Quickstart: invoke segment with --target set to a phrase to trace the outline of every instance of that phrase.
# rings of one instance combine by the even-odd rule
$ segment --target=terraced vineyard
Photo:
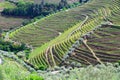
[[[63,33],[63,34],[57,37],[57,38],[44,45],[39,48],[36,49],[30,55],[28,62],[34,65],[35,67],[39,68],[42,65],[46,66],[46,67],[52,67],[61,64],[63,62],[66,61],[66,59],[70,57],[69,61],[71,62],[71,61],[77,61],[83,63],[83,64],[97,64],[97,63],[103,63],[103,62],[115,62],[119,60],[119,43],[117,47],[116,46],[114,46],[115,49],[113,49],[113,47],[109,47],[109,44],[101,44],[105,42],[102,42],[102,41],[110,39],[110,41],[112,41],[111,39],[113,39],[113,41],[115,41],[116,42],[118,40],[119,41],[119,35],[113,34],[116,33],[116,30],[117,30],[118,34],[119,34],[119,26],[118,27],[115,27],[115,26],[110,26],[110,29],[113,29],[113,30],[109,30],[109,27],[107,27],[108,28],[108,32],[107,31],[104,31],[104,27],[105,27],[105,30],[107,25],[119,25],[120,24],[119,21],[115,21],[120,19],[120,16],[119,15],[120,6],[119,3],[120,3],[120,1],[119,0],[111,0],[109,2],[107,0],[104,0],[105,1],[93,0],[93,1],[88,3],[88,4],[80,7],[80,10],[81,12],[80,13],[84,13],[84,15],[82,14],[79,16],[82,17],[80,23],[77,24],[78,24],[69,29]],[[93,39],[93,41],[89,42],[89,40],[88,40],[88,44],[86,43],[86,40],[84,40],[84,38],[87,35],[90,35],[86,33],[91,32],[91,31],[94,32],[95,31],[95,33],[94,36],[91,39]],[[94,42],[95,41],[95,39],[101,40],[101,43],[100,43],[100,41],[99,42]],[[79,45],[80,43],[84,43],[84,46]],[[102,29],[96,32],[95,30],[98,28],[98,29]],[[71,53],[74,57],[70,57]],[[40,23],[38,22],[37,25],[40,25]],[[116,43],[111,43],[115,45]],[[44,19],[48,19],[49,17]],[[115,32],[113,30],[116,29]],[[111,52],[109,50],[113,50]],[[91,48],[92,45],[93,49]],[[106,25],[106,26],[103,26],[103,25]],[[103,27],[103,28],[100,28],[100,27]],[[117,38],[114,40],[114,38]],[[80,43],[79,43],[79,40],[80,40]],[[107,5],[105,5],[107,3]],[[83,20],[83,18],[85,19]],[[27,28],[26,26],[25,28]],[[111,31],[113,31],[113,33]],[[83,40],[81,41],[81,39]],[[94,49],[96,50],[94,51]],[[118,51],[116,52],[116,50]],[[73,51],[75,52],[73,53]],[[66,55],[66,53],[68,54]],[[105,57],[104,55],[106,55]],[[103,58],[102,56],[104,56]],[[103,49],[104,49],[104,52]]]
[[[82,14],[90,15],[89,16],[89,18],[93,18],[99,13],[96,13],[96,11],[98,8],[102,8],[101,4],[102,5],[107,5],[104,3],[99,3],[99,4],[98,6],[97,2],[93,1],[92,2],[88,2],[88,3],[81,7],[79,7],[72,9],[64,11],[51,15],[36,22],[28,25],[24,27],[17,30],[10,34],[10,38],[14,39],[12,40],[23,42],[33,46],[34,47],[38,47],[47,42],[48,42],[53,39],[61,33],[62,33],[68,29],[69,28],[80,22],[81,24],[82,22],[86,17],[86,16]],[[104,9],[102,10],[98,10],[101,11],[104,13]],[[109,9],[106,10],[110,11]],[[96,15],[92,15],[95,14],[96,14]],[[32,35],[32,39],[31,37]],[[108,13],[109,15],[109,12]]]
[[[86,3],[77,7],[54,13],[34,22],[22,27],[11,30],[4,36],[1,35],[0,42],[1,42],[0,47],[0,80],[99,80],[119,80],[120,76],[120,40],[120,0],[88,0],[90,1]],[[3,22],[8,20],[1,19],[3,20],[2,22],[0,18],[0,23],[4,23]],[[13,21],[14,22],[12,19],[6,18],[8,19],[12,22]],[[7,6],[6,4],[6,6],[2,4],[3,8]],[[4,0],[0,0],[0,2],[4,2]],[[19,43],[19,42],[23,42],[24,43]],[[3,26],[6,28],[8,27]],[[34,0],[29,0],[32,1]],[[77,0],[72,0],[75,1]],[[4,31],[3,34],[5,33]],[[1,28],[1,24],[0,25]]]
[[[67,60],[69,61],[73,61],[82,63],[86,65],[94,64],[94,65],[99,63],[110,62],[118,62],[120,59],[120,42],[119,44],[120,38],[120,26],[110,26],[104,25],[106,26],[103,26],[97,30],[95,31],[94,32],[94,33],[88,36],[84,37],[84,39],[79,42],[81,42],[80,46],[74,48],[74,50],[70,53],[70,57],[66,58],[66,62]]]
[[[15,8],[16,6],[12,3],[8,2],[4,0],[0,0],[0,29],[5,30],[7,30],[15,28],[22,25],[22,23],[26,20],[28,19],[23,18],[19,18],[21,17],[17,18],[19,17],[5,16],[1,15],[1,11],[2,12],[4,8]]]
[[[118,38],[115,40],[119,40],[119,35],[115,35],[114,33],[110,32],[108,28],[108,32],[102,31],[103,30],[105,30],[99,27],[107,28],[102,24],[109,25],[120,25],[119,21],[120,19],[120,0],[110,0],[108,3],[108,0],[101,1],[99,0],[92,0],[84,5],[76,8],[65,11],[60,12],[49,16],[38,21],[28,25],[19,29],[18,29],[10,34],[10,38],[17,41],[24,42],[39,48],[34,49],[34,51],[30,54],[28,62],[38,68],[42,65],[46,66],[47,67],[52,67],[58,65],[59,65],[65,61],[67,58],[69,62],[73,61],[77,61],[86,64],[92,64],[102,63],[107,61],[110,62],[114,62],[119,60],[119,57],[115,56],[118,57],[115,59],[110,56],[117,54],[118,56],[117,52],[111,51],[112,52],[109,51],[110,49],[115,50],[111,48],[113,47],[106,47],[107,45],[100,43],[103,41],[106,39],[106,40],[110,38]],[[94,35],[92,38],[89,39],[93,39],[93,41],[86,43],[86,39],[85,41],[83,37],[85,37],[91,31],[96,33]],[[101,42],[94,42],[97,37]],[[70,57],[71,56],[67,54],[72,54],[74,50],[74,57]],[[79,45],[79,39],[80,39],[80,43],[84,43],[84,46]],[[110,55],[108,59],[106,56],[102,57],[101,59],[102,55],[106,55]],[[114,29],[112,30],[117,29],[118,32],[120,27],[114,28],[111,26]],[[95,30],[98,28],[102,30],[96,32]],[[119,52],[119,45],[117,48],[118,54]],[[102,52],[104,48],[107,49],[103,52]],[[59,36],[56,38],[54,37]],[[81,41],[82,38],[83,41]],[[104,59],[105,57],[107,58],[105,59]],[[37,46],[42,46],[40,47]],[[62,31],[62,35],[61,33]],[[95,48],[95,52],[94,50]]]

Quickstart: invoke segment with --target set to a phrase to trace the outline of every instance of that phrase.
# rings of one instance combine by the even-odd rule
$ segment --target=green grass
[[[13,4],[9,2],[5,1],[4,2],[0,2],[0,8],[14,8],[17,7]]]
[[[30,72],[24,67],[15,61],[9,58],[3,57],[4,62],[2,63],[4,64],[0,65],[0,79],[3,80],[45,80],[35,72],[32,73]]]
[[[20,80],[24,80],[26,77],[27,76],[31,73],[29,72],[23,67],[14,61],[8,60],[10,59],[4,58],[6,59],[4,64],[2,65],[0,65],[0,69],[1,73],[0,74],[3,78],[2,80],[17,80],[15,79]]]

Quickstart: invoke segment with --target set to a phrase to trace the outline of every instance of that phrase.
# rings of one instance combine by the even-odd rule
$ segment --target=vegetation
[[[70,6],[68,5],[66,0],[60,0],[62,1],[58,4],[60,5],[54,4],[49,4],[47,3],[45,4],[41,2],[41,4],[36,4],[28,2],[18,1],[20,2],[15,2],[15,3],[17,7],[15,8],[5,8],[2,12],[2,14],[12,16],[20,16],[31,17],[32,18],[38,16],[42,16],[40,15],[45,16],[49,14],[54,13],[57,11],[58,11],[63,8],[70,8]],[[79,4],[74,4],[75,6]]]
[[[20,51],[29,51],[30,53],[30,49],[24,44],[16,42],[5,41],[2,39],[0,39],[0,50],[9,51],[7,52],[12,52],[16,53]]]
[[[14,61],[12,61],[6,58],[6,59],[3,65],[0,65],[0,79],[3,80],[45,80],[36,73],[31,73],[28,71],[23,67],[16,62]]]
[[[36,47],[40,46],[45,43],[53,39],[60,34],[66,30],[80,21],[83,22],[81,21],[85,19],[85,18],[82,14],[86,13],[78,11],[82,9],[79,7],[72,9],[63,11],[53,14],[50,15],[35,22],[25,26],[19,29],[18,29],[10,34],[10,37],[14,40],[19,41],[25,43],[29,43],[27,44],[34,46],[32,47]],[[30,38],[32,34],[33,37],[34,35],[34,38]],[[76,9],[76,11],[73,10]]]
[[[83,68],[76,68],[69,70],[67,67],[67,69],[63,67],[58,70],[57,71],[58,71],[55,75],[53,72],[57,72],[55,71],[51,72],[53,71],[51,71],[38,73],[46,79],[44,80],[57,80],[55,79],[60,80],[77,80],[75,79],[82,80],[119,80],[119,76],[120,72],[117,70],[119,70],[119,66],[117,67],[114,66],[116,65],[108,64],[107,66],[103,65],[92,66],[91,64],[90,66]]]
[[[53,4],[47,4],[42,0],[41,4],[37,4],[22,2],[9,1],[17,6],[13,9],[8,10],[13,10],[20,11],[16,13],[25,15],[29,11],[29,17],[34,17],[41,13],[41,16],[37,16],[41,19],[35,20],[39,18],[34,18],[35,22],[31,23],[20,28],[12,30],[6,33],[4,40],[0,38],[0,79],[5,80],[119,80],[120,76],[120,43],[117,41],[120,41],[120,21],[119,23],[120,17],[120,0],[92,0],[85,4],[80,6],[74,7],[75,5],[79,5],[79,3],[74,3],[70,8],[68,0],[60,0],[59,5]],[[4,34],[2,29],[0,29],[0,37]],[[83,3],[89,0],[79,0],[79,2]],[[45,15],[44,11],[48,11],[49,13]],[[35,10],[33,13],[29,10]],[[54,13],[50,14],[52,10]],[[58,9],[61,12],[57,12]],[[22,43],[26,43],[26,45],[22,44]],[[40,8],[42,10],[39,12]],[[18,42],[23,42],[19,44]]]
[[[18,17],[14,17],[8,16],[10,17],[6,16],[1,15],[1,11],[2,12],[4,8],[11,8],[9,9],[13,8],[12,9],[16,7],[16,5],[7,1],[1,0],[0,1],[0,29],[4,30],[2,31],[7,31],[11,29],[13,29],[17,27],[20,27],[25,20],[29,20],[27,19]]]
[[[22,0],[20,1],[31,2],[37,4],[41,4],[41,2],[52,4],[59,4],[60,1],[63,1],[61,0]],[[68,4],[72,4],[77,2],[81,2],[78,0],[66,0]],[[9,0],[7,1],[12,1],[17,2],[21,0]],[[81,0],[84,2],[85,1],[89,1],[87,0]]]
[[[90,64],[95,62],[97,62],[97,63],[102,63],[99,58],[98,59],[95,53],[94,50],[91,49],[90,47],[87,45],[86,40],[84,40],[84,37],[82,36],[87,35],[87,32],[93,31],[100,27],[99,26],[103,21],[109,21],[109,20],[112,20],[112,18],[110,19],[108,17],[113,16],[114,13],[116,15],[117,13],[119,13],[119,5],[118,4],[119,2],[118,1],[115,1],[114,3],[111,3],[115,5],[112,5],[110,4],[111,2],[109,3],[109,5],[107,5],[107,6],[105,5],[104,6],[106,6],[104,9],[103,6],[101,6],[103,4],[103,2],[105,3],[106,2],[107,3],[107,1],[100,2],[98,1],[99,3],[102,3],[98,5],[97,6],[95,5],[97,9],[97,6],[99,6],[98,8],[98,10],[96,10],[96,12],[97,14],[92,15],[93,14],[93,12],[91,13],[91,16],[90,13],[89,14],[90,16],[88,16],[88,17],[86,16],[86,19],[84,21],[73,27],[73,28],[70,28],[70,30],[68,30],[68,32],[67,31],[66,32],[59,36],[57,38],[49,42],[50,42],[34,50],[34,51],[30,54],[29,61],[32,64],[35,65],[35,67],[38,67],[39,68],[40,65],[44,65],[48,67],[53,67],[57,65],[60,65],[60,63],[62,63],[62,60],[65,60],[63,59],[64,58],[63,56],[67,53],[67,51],[69,51],[70,48],[71,48],[72,45],[74,46],[73,44],[79,39],[80,40],[81,38],[83,38],[83,41],[80,41],[80,43],[83,43],[83,45],[85,45],[86,48],[87,48],[87,52],[88,50],[91,51],[89,53],[93,53],[91,54],[93,58],[95,58],[95,60],[91,60],[91,62],[89,63],[89,60],[88,61],[87,60],[89,58],[85,57],[85,59],[82,57],[82,60],[81,57],[82,55],[79,54],[78,56],[75,52],[70,52],[72,53],[75,54],[74,56],[75,56],[75,58],[72,57],[72,59],[74,61],[74,60],[79,62],[82,62],[83,59],[85,61],[87,62],[87,64]],[[109,8],[115,8],[115,9],[110,9],[112,11],[108,13],[106,13],[107,14],[103,13],[105,9],[107,11]],[[103,59],[103,62],[111,61],[110,62],[115,62],[120,59],[118,59],[115,60],[113,59],[113,60],[105,60]],[[86,5],[92,5],[94,3],[95,4],[94,0],[93,3],[91,2]],[[77,43],[75,44],[75,47],[77,47],[77,48],[79,47],[79,44]],[[79,50],[78,53],[82,53]],[[110,25],[107,23],[105,25]],[[79,56],[80,55],[80,58],[78,58]],[[119,18],[114,16],[116,18]],[[100,8],[100,6],[102,7]],[[69,57],[69,55],[67,55]],[[116,6],[113,6],[116,5]],[[83,6],[82,6],[83,9]],[[93,9],[93,6],[92,6]],[[90,6],[89,9],[90,9]],[[98,27],[95,27],[98,26]],[[115,36],[118,37],[118,36]],[[98,3],[96,2],[96,3]],[[86,7],[86,6],[84,5]],[[86,14],[86,15],[88,15]],[[89,19],[88,18],[89,17]],[[102,35],[100,34],[100,35]],[[104,35],[106,35],[104,34]],[[93,61],[95,61],[93,62]],[[108,8],[107,8],[108,7]],[[84,8],[85,9],[85,8]],[[105,16],[104,16],[105,15]],[[108,19],[107,19],[108,18]],[[81,25],[80,24],[81,24]],[[79,26],[80,25],[80,26]],[[107,34],[107,33],[106,33]],[[110,37],[111,37],[111,36]],[[118,47],[117,47],[118,48]],[[115,53],[114,53],[115,54]],[[117,54],[117,53],[116,53]],[[77,58],[77,59],[76,58]],[[70,59],[71,60],[71,59]],[[95,64],[96,64],[96,63]]]
[[[9,2],[5,1],[6,2],[0,2],[0,8],[14,8],[17,7],[13,4]]]
[[[67,68],[63,67],[56,67],[55,70],[50,71],[52,70],[42,71],[38,70],[36,74],[36,72],[32,73],[31,73],[28,71],[23,67],[16,62],[7,58],[6,57],[3,65],[0,65],[0,78],[3,80],[17,80],[15,79],[20,80],[57,80],[55,79],[60,80],[76,80],[74,79],[83,80],[87,80],[85,79],[92,80],[99,80],[97,79],[104,80],[119,80],[119,74],[120,76],[119,68],[120,68],[119,64],[113,64],[107,63],[107,65],[99,65],[93,66],[91,65],[85,68],[86,67],[76,68],[72,69],[71,67]]]

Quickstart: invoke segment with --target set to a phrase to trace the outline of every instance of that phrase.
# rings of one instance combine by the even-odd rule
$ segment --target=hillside
[[[4,8],[6,15],[2,11],[2,16],[0,13],[0,80],[119,80],[120,78],[120,20],[120,0],[90,0],[85,3],[74,3],[72,7],[67,7],[63,4],[63,8],[57,9],[61,5],[56,6],[59,0],[46,0],[44,1],[53,4],[37,5],[32,3],[35,0],[21,0],[21,2],[9,2],[4,0],[0,0],[0,8],[1,12]],[[31,18],[35,14],[34,18],[27,23],[25,18],[21,18],[23,13],[25,17],[31,14]],[[70,3],[78,0],[66,0]],[[25,26],[21,26],[22,22],[26,23]],[[51,12],[48,16],[46,13],[50,11]],[[41,0],[36,0],[38,4]],[[26,3],[25,1],[30,2],[30,3]],[[12,13],[14,13],[20,14],[18,15]],[[17,17],[11,17],[13,16],[19,16]],[[17,1],[19,0],[12,0]]]
[[[67,31],[55,39],[49,42],[48,44],[46,44],[41,47],[34,50],[30,55],[29,62],[37,67],[39,67],[39,65],[44,65],[48,67],[55,66],[55,65],[59,65],[63,61],[64,61],[64,55],[68,52],[72,45],[74,44],[78,39],[81,38],[83,35],[85,35],[86,33],[96,29],[98,27],[98,29],[101,24],[104,23],[105,24],[106,23],[106,25],[108,25],[111,24],[112,21],[112,24],[114,24],[114,21],[116,25],[119,25],[120,23],[115,20],[118,20],[119,19],[119,15],[118,14],[119,14],[119,10],[120,8],[119,8],[119,1],[118,0],[113,1],[111,0],[111,2],[107,2],[107,0],[106,1],[98,1],[98,0],[95,0],[95,1],[88,3],[87,5],[89,5],[92,6],[92,8],[94,8],[94,5],[96,6],[95,8],[98,8],[98,9],[96,9],[96,11],[94,11],[94,9],[92,9],[92,11],[90,11],[91,9],[90,9],[91,7],[88,7],[89,8],[89,10],[91,13],[92,11],[96,12],[96,14],[94,14],[92,13],[91,14],[87,12],[88,10],[84,8],[83,7],[86,7],[86,5],[82,6],[83,10],[82,10],[84,12],[86,11],[87,12],[87,14],[84,13],[84,15],[88,15],[88,16],[86,16],[85,20],[83,20],[83,22],[81,23],[81,25],[79,24],[79,25],[76,25],[77,27],[74,26],[73,28],[69,28],[73,30],[68,30],[68,32]],[[98,60],[98,62],[100,62],[100,60],[95,56],[95,53],[92,51],[91,52],[95,58]],[[102,6],[101,5],[108,3],[108,5],[104,5],[104,7]],[[89,48],[88,45],[87,48],[91,50],[91,48]],[[78,46],[76,42],[75,46]],[[117,62],[119,59],[116,60]],[[97,5],[95,5],[95,2]],[[109,22],[109,23],[106,23],[106,22]],[[118,28],[118,31],[119,31],[119,28]],[[109,34],[106,32],[106,34]],[[105,32],[103,36],[105,35]],[[119,36],[116,36],[116,37],[119,37]],[[119,41],[119,38],[118,38],[118,41]],[[105,45],[101,47],[104,47]],[[100,53],[99,50],[98,53]],[[114,51],[113,54],[115,54]],[[67,57],[70,57],[67,55]],[[77,56],[76,58],[79,57]],[[98,5],[97,3],[99,3]],[[75,28],[77,28],[76,30]],[[113,34],[111,33],[111,35]],[[99,36],[99,34],[97,34]],[[118,51],[120,50],[118,49]],[[108,51],[107,53],[109,53]],[[109,39],[109,36],[108,39]],[[102,45],[102,44],[99,44]],[[119,48],[119,47],[116,47]],[[102,3],[100,4],[100,3]],[[113,3],[111,4],[111,3]],[[97,7],[97,6],[99,6]],[[102,7],[100,8],[100,7]],[[84,10],[85,9],[85,11]],[[69,37],[67,38],[67,37]],[[94,4],[93,3],[94,3]],[[92,4],[93,4],[93,5]],[[114,16],[113,15],[114,15]],[[80,26],[79,26],[80,25]],[[102,32],[101,32],[102,33]],[[100,35],[101,36],[101,35]],[[111,36],[110,36],[111,37]],[[104,38],[103,38],[104,39]],[[104,40],[103,40],[104,41]],[[96,43],[97,44],[97,43]],[[93,45],[93,44],[92,44]],[[119,45],[119,44],[118,44]],[[99,47],[99,46],[98,46]],[[81,48],[81,47],[80,47]],[[110,49],[111,49],[111,48]],[[113,49],[112,49],[113,50]],[[90,52],[89,52],[90,53]],[[105,53],[106,53],[106,52]],[[112,52],[111,53],[112,53]],[[119,53],[119,52],[118,52]],[[117,53],[116,53],[117,54]],[[65,57],[66,57],[66,56]],[[79,59],[78,59],[79,60]],[[86,59],[85,59],[86,60]],[[103,60],[104,61],[104,60]],[[109,61],[109,60],[108,60]],[[114,62],[115,62],[115,61]]]
[[[16,27],[18,27],[22,25],[22,21],[23,22],[26,20],[28,19],[18,17],[6,16],[1,15],[1,11],[2,12],[4,8],[12,8],[17,7],[15,5],[9,2],[2,0],[0,2],[0,29],[7,30],[12,29]]]
[[[100,63],[111,62],[111,63],[118,62],[120,59],[120,43],[118,42],[120,39],[120,26],[115,26],[105,25],[101,27],[96,30],[92,32],[94,33],[90,32],[93,34],[89,34],[89,33],[85,36],[84,36],[82,41],[82,38],[81,38],[79,46],[73,47],[74,49],[70,54],[69,52],[70,57],[67,57],[65,60],[65,62],[68,61],[72,62],[71,61],[79,62],[86,65],[91,65],[91,64],[95,65]],[[66,56],[68,55],[67,53]]]
[[[87,12],[83,11],[82,12],[83,8],[87,10],[85,11],[89,10],[88,6],[87,8],[88,4],[92,4],[90,3],[88,3],[84,5],[86,5],[86,6],[74,8],[75,9],[69,9],[65,11],[63,11],[50,15],[49,16],[39,20],[35,22],[25,26],[15,31],[10,34],[10,38],[16,41],[17,41],[21,42],[26,43],[33,46],[34,47],[38,47],[47,42],[53,39],[57,36],[62,33],[69,28],[75,25],[76,23],[81,22],[85,19],[85,16],[83,14]],[[87,14],[92,15],[92,13],[96,13],[93,11],[89,11],[89,13]],[[32,36],[34,38],[31,38],[31,34]],[[96,8],[97,10],[97,7]]]

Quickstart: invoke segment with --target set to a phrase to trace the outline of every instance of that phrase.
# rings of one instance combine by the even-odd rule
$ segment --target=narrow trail
[[[51,67],[51,63],[50,65],[51,61],[52,59],[52,61],[55,67],[56,65],[53,53],[52,48],[53,47],[48,47],[46,51],[46,55],[45,53],[47,64],[48,62],[49,67]],[[50,58],[49,60],[49,55],[48,57],[49,53],[51,55],[51,59]]]
[[[48,49],[47,49],[45,54],[46,60],[50,68],[51,66],[49,63],[48,54],[49,48],[48,46]]]
[[[50,50],[51,56],[54,66],[56,66],[56,65],[53,53],[52,48],[51,46]]]
[[[71,32],[68,36],[68,38],[76,31],[78,30],[85,24],[89,17],[87,15],[83,15],[87,17],[85,19],[78,28]]]
[[[87,45],[87,40],[83,40],[83,44],[87,47],[85,48],[88,48],[89,52],[90,51],[100,64],[103,64],[101,60],[97,57],[95,52]]]

